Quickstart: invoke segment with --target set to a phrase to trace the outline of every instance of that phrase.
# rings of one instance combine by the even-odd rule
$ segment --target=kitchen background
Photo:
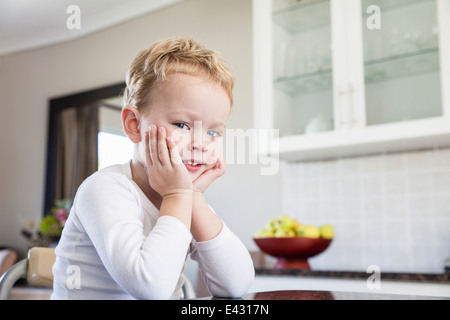
[[[449,100],[449,86],[444,86],[440,79],[448,82],[440,68],[448,70],[449,56],[436,64],[440,52],[438,48],[436,11],[428,10],[422,12],[434,12],[433,21],[426,26],[427,33],[434,38],[433,49],[411,57],[433,62],[423,73],[424,79],[409,75],[409,81],[417,87],[405,91],[430,94],[433,107],[422,113],[409,112],[407,100],[382,100],[387,96],[375,90],[373,86],[383,86],[383,77],[376,68],[379,57],[371,44],[391,40],[392,29],[389,25],[389,36],[367,43],[330,45],[331,34],[339,34],[335,19],[331,19],[330,1],[315,0],[305,1],[306,7],[298,7],[298,1],[273,1],[279,8],[264,7],[271,0],[185,0],[77,38],[75,30],[67,32],[64,22],[61,27],[70,40],[30,49],[4,53],[0,57],[0,146],[1,150],[0,181],[0,244],[26,252],[27,244],[20,232],[29,221],[39,221],[42,216],[45,179],[48,103],[49,99],[105,86],[123,81],[129,63],[138,51],[161,38],[183,35],[192,37],[209,47],[220,51],[233,67],[236,76],[235,103],[228,125],[229,129],[280,128],[282,160],[279,173],[272,176],[261,176],[261,164],[232,164],[227,167],[227,174],[211,186],[207,194],[208,202],[251,251],[258,250],[251,236],[269,220],[281,214],[287,214],[307,224],[333,224],[336,235],[331,247],[321,255],[310,260],[313,269],[328,270],[365,271],[369,265],[378,265],[382,272],[442,273],[444,260],[450,257],[450,197]],[[338,104],[348,100],[351,87],[332,84],[343,77],[355,80],[354,107],[359,111],[365,107],[364,92],[361,88],[368,84],[366,93],[378,102],[366,110],[376,124],[395,123],[375,131],[366,127],[364,112],[355,114],[356,125],[348,121],[348,111],[343,120],[339,119]],[[271,43],[271,34],[280,41],[309,44],[320,43],[316,48],[305,48],[300,63],[286,74],[286,66],[279,67],[280,54],[298,57],[295,50]],[[308,7],[325,23],[305,30],[283,31],[279,24],[291,19]],[[424,134],[418,143],[375,139],[399,132],[412,136]],[[342,55],[346,61],[366,68],[372,77],[364,80],[362,70],[342,70],[344,64],[331,63]],[[387,59],[388,66],[380,69],[392,70],[391,66],[410,61],[401,42],[402,51],[388,53],[398,58]],[[399,10],[415,6],[443,4],[442,0],[416,0],[412,2],[400,1]],[[357,129],[353,139],[359,139],[358,152],[341,142],[341,136],[347,136],[354,125]],[[440,122],[412,123],[407,117],[420,118],[441,117]],[[403,118],[399,112],[389,113],[390,106],[397,101],[408,114]],[[444,134],[435,139],[428,129],[446,127]],[[306,83],[305,95],[297,96],[291,91]],[[450,40],[440,32],[442,49],[448,50]],[[375,64],[364,64],[363,51],[371,52],[370,59]],[[392,84],[390,77],[384,84],[384,89]],[[320,62],[309,60],[315,56],[321,56]],[[450,10],[439,15],[449,18]],[[269,104],[275,96],[276,107]],[[307,78],[295,72],[310,74]],[[358,7],[356,16],[363,16]],[[448,18],[439,22],[448,25]],[[291,107],[299,104],[307,108]],[[267,15],[269,20],[259,21]],[[356,1],[342,0],[348,4]],[[360,37],[365,32],[359,28]],[[315,132],[325,129],[330,132]]]
[[[450,158],[449,51],[448,17],[450,10],[448,2],[428,0],[297,1],[293,0],[256,0],[255,43],[260,80],[255,80],[255,104],[261,114],[255,117],[256,127],[280,128],[281,186],[282,212],[306,224],[330,224],[335,227],[336,236],[330,248],[322,254],[309,260],[314,270],[346,270],[365,271],[369,265],[378,265],[382,272],[410,272],[441,273],[450,254]]]

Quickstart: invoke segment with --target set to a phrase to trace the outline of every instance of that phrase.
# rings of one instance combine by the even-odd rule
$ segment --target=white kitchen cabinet
[[[450,1],[442,0],[254,0],[254,121],[256,129],[279,129],[279,141],[269,145],[279,146],[279,150],[258,149],[263,153],[279,153],[282,158],[294,160],[308,160],[340,157],[374,153],[449,146],[450,142]]]

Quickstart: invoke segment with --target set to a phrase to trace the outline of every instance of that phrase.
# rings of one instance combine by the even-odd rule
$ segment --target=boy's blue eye
[[[212,137],[217,137],[221,136],[221,133],[217,131],[213,130],[209,130],[208,129],[207,134]]]
[[[181,129],[186,130],[190,129],[189,128],[186,124],[182,123],[174,123],[174,125]]]

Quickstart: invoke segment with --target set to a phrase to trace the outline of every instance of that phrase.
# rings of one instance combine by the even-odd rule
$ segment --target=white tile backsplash
[[[385,272],[419,272],[442,273],[444,260],[450,256],[450,149],[442,149],[378,155],[314,162],[290,163],[284,162],[282,166],[283,194],[283,213],[296,218],[303,223],[319,225],[329,223],[335,227],[336,235],[332,244],[326,252],[310,260],[312,267],[321,270],[365,270],[370,265],[376,264]]]

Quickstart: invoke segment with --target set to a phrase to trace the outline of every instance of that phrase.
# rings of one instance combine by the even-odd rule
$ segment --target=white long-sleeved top
[[[159,211],[148,199],[132,179],[130,161],[126,164],[111,166],[92,175],[79,188],[61,238],[56,250],[56,260],[53,267],[54,281],[52,299],[180,299],[184,280],[183,269],[188,253],[198,264],[202,277],[212,295],[223,297],[239,297],[246,293],[254,278],[254,267],[247,249],[225,224],[217,237],[207,242],[196,242],[190,232],[182,222],[171,216],[159,216]]]

